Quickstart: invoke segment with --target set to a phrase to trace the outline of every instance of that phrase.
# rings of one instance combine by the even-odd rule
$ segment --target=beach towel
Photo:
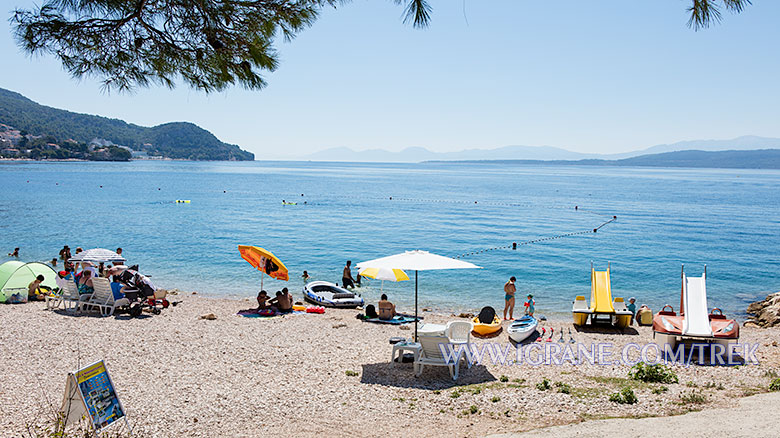
[[[244,317],[255,318],[272,318],[279,315],[275,313],[270,313],[263,312],[262,315],[259,309],[254,308],[252,309],[239,310],[236,314]]]
[[[269,319],[286,315],[305,315],[308,313],[304,311],[294,311],[286,313],[276,313],[272,314],[263,312],[261,315],[261,311],[255,308],[251,309],[246,309],[238,311],[237,315],[250,318],[256,318]]]
[[[361,319],[365,322],[380,324],[400,325],[402,324],[413,323],[415,320],[414,316],[410,315],[397,315],[389,320],[384,320],[377,318],[369,318]],[[423,318],[417,318],[420,320]]]

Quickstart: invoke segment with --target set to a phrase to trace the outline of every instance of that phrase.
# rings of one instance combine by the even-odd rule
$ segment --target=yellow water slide
[[[606,271],[596,271],[592,266],[591,281],[591,292],[590,309],[592,313],[615,313],[611,291],[610,274],[610,268],[608,267]]]

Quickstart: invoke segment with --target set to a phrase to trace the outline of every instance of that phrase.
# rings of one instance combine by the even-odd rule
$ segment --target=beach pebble
[[[211,320],[215,320],[217,319],[216,315],[212,313],[207,313],[209,314],[203,314],[198,318],[200,319]]]
[[[347,324],[345,323],[340,323],[332,325],[332,328],[342,328],[347,327]]]

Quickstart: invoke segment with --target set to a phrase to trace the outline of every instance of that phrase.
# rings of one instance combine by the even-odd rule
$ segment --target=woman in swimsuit
[[[516,290],[515,283],[516,279],[513,275],[509,280],[504,286],[505,298],[505,306],[504,310],[503,315],[504,320],[507,320],[507,309],[509,312],[509,319],[513,319],[513,311],[515,303],[515,297],[514,297]]]

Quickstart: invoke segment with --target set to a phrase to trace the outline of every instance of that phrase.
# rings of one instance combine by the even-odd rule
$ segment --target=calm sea
[[[291,269],[289,283],[266,279],[266,289],[274,291],[286,285],[299,297],[303,269],[315,279],[339,282],[345,260],[357,262],[419,248],[450,257],[547,237],[593,229],[615,214],[618,220],[594,232],[468,255],[464,259],[485,268],[478,270],[420,272],[420,305],[437,310],[474,310],[486,305],[503,308],[503,284],[512,274],[518,278],[519,293],[533,292],[540,312],[567,313],[576,294],[590,294],[590,261],[603,270],[611,261],[613,294],[646,303],[656,311],[665,303],[679,304],[681,263],[689,275],[699,275],[707,263],[709,304],[739,317],[749,302],[780,289],[780,172],[751,170],[669,169],[441,164],[361,164],[289,162],[136,162],[124,163],[64,162],[60,163],[0,162],[0,262],[17,245],[24,260],[51,260],[62,246],[123,248],[131,264],[138,264],[160,287],[193,290],[212,296],[253,297],[259,288],[260,274],[239,257],[237,244],[259,245],[274,252]],[[413,303],[414,282],[384,283],[384,290],[404,308]],[[361,287],[364,298],[376,300],[381,286],[379,280]],[[176,199],[192,200],[189,204],[175,204]],[[282,205],[283,199],[299,205]]]

